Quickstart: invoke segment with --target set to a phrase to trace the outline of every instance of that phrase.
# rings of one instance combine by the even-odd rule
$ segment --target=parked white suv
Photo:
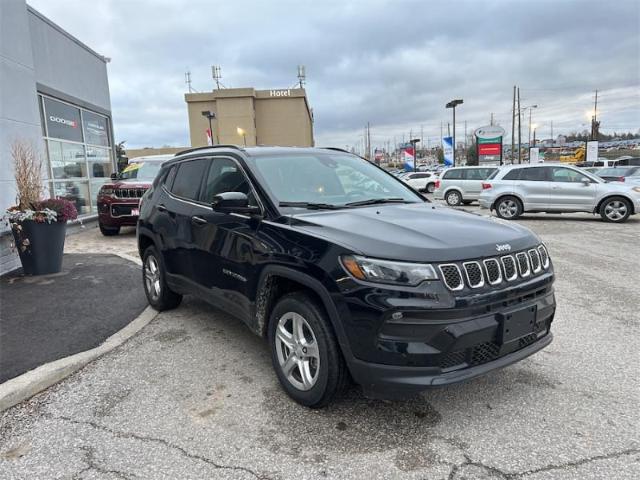
[[[432,193],[435,188],[436,179],[434,174],[430,172],[412,172],[404,175],[401,179],[407,184],[416,190],[421,192],[425,192]]]
[[[470,167],[456,167],[445,170],[442,174],[439,180],[435,182],[434,198],[438,200],[445,200],[449,205],[454,206],[462,204],[468,204],[478,199],[482,190],[482,184],[493,172],[497,170],[497,167],[485,167],[474,166]]]
[[[602,219],[609,222],[621,223],[627,220],[630,215],[640,212],[640,187],[617,182],[609,183],[594,175],[572,166],[544,164],[546,165],[515,165],[502,167],[498,170],[483,183],[483,189],[479,199],[480,207],[495,210],[498,216],[505,219],[514,219],[526,212],[544,212],[551,213],[574,212],[587,212],[601,215]]]

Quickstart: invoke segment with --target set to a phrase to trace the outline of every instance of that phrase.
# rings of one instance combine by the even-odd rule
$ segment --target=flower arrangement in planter
[[[64,199],[41,199],[43,190],[42,183],[42,163],[33,146],[24,142],[17,141],[12,144],[11,153],[13,160],[17,194],[17,205],[6,210],[5,219],[12,231],[24,273],[28,275],[38,275],[56,273],[61,270],[67,221],[77,219],[77,210],[73,203]]]

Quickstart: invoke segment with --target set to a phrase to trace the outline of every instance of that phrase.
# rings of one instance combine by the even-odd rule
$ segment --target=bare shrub
[[[21,140],[15,140],[11,145],[11,154],[13,161],[14,172],[16,183],[17,196],[16,201],[18,208],[21,210],[32,208],[33,204],[41,199],[43,191],[42,180],[42,160],[34,144]]]

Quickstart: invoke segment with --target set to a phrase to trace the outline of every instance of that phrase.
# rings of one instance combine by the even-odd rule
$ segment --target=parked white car
[[[434,192],[436,179],[432,172],[412,172],[405,175],[400,179],[413,188],[421,192],[426,192],[430,193]]]
[[[434,198],[438,200],[445,200],[449,205],[454,206],[462,204],[468,204],[478,199],[482,190],[482,182],[488,178],[498,167],[489,167],[471,166],[469,167],[454,167],[447,169],[441,174],[440,179],[435,182]]]
[[[483,183],[483,189],[479,200],[481,208],[494,210],[498,216],[504,219],[514,219],[526,212],[543,212],[552,213],[575,212],[586,212],[600,215],[604,221],[619,223],[625,222],[632,215],[640,212],[640,186],[628,185],[621,182],[607,182],[597,176],[575,167],[564,165],[514,165],[500,168]]]

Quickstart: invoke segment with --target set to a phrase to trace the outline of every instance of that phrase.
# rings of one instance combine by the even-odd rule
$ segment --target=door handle
[[[557,190],[561,188],[562,187],[556,186],[552,186],[553,191],[554,190]]]
[[[166,212],[167,210],[167,208],[162,204],[160,204],[157,206],[157,210],[161,212]]]
[[[207,221],[204,219],[198,216],[192,216],[191,218],[191,222],[196,225],[203,225],[207,224]]]

